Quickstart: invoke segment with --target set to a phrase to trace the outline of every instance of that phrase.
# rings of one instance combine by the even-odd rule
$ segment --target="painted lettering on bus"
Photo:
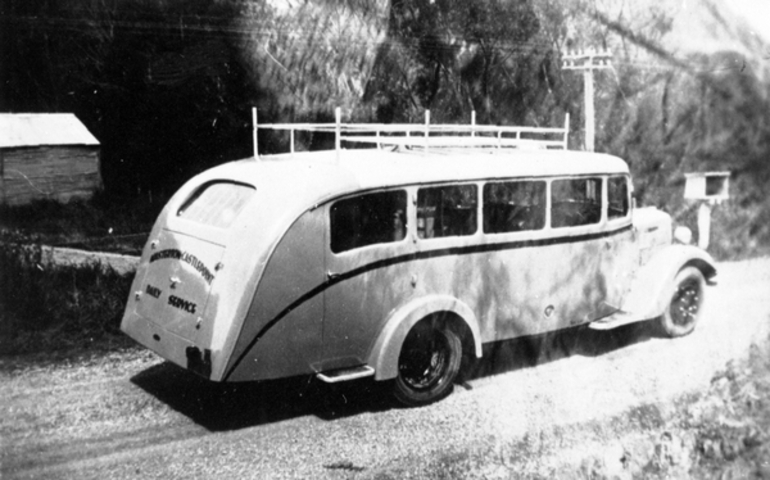
[[[146,293],[155,298],[159,298],[162,294],[162,290],[149,284],[146,287]]]
[[[191,265],[204,279],[209,285],[213,281],[214,276],[206,265],[194,255],[188,252],[181,251],[177,249],[166,249],[153,254],[150,258],[150,263],[164,259],[175,259]]]
[[[174,295],[170,295],[168,299],[168,304],[174,307],[185,311],[191,314],[196,313],[196,309],[197,305],[193,302],[183,299]]]

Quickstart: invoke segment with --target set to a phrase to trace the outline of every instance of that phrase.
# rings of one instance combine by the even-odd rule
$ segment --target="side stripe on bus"
[[[375,261],[340,274],[324,282],[302,295],[284,309],[275,317],[264,325],[228,370],[223,378],[225,382],[260,339],[274,326],[291,312],[305,302],[329,288],[344,281],[370,271],[403,263],[440,257],[473,254],[507,250],[584,242],[614,236],[633,229],[632,224],[613,231],[587,234],[575,236],[567,236],[533,240],[524,240],[490,244],[485,244],[438,249],[411,253]]]

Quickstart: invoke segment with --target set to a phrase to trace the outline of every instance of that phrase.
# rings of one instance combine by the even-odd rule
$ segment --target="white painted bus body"
[[[632,208],[629,169],[621,159],[603,154],[566,151],[487,150],[415,152],[359,149],[266,156],[225,164],[198,175],[177,192],[161,213],[143,252],[121,326],[128,335],[165,358],[214,381],[250,381],[357,369],[382,381],[398,377],[399,354],[406,335],[418,321],[435,314],[450,315],[463,335],[463,348],[480,358],[484,343],[537,334],[603,320],[606,327],[661,315],[666,301],[647,293],[666,288],[685,265],[695,265],[709,278],[717,273],[709,256],[695,247],[672,245],[670,217],[663,212]],[[404,191],[404,227],[401,239],[335,252],[330,248],[331,211],[340,201],[369,193]],[[542,181],[547,187],[544,225],[536,230],[486,233],[483,188],[489,183],[521,180]],[[418,221],[417,198],[421,189],[444,185],[475,185],[475,231],[461,236],[424,239],[425,217]],[[597,178],[602,200],[601,217],[593,224],[555,228],[551,216],[551,189],[555,180]],[[209,184],[237,184],[253,191],[225,228],[187,219],[179,210]],[[608,179],[624,178],[628,186],[625,214],[610,219],[607,204]]]

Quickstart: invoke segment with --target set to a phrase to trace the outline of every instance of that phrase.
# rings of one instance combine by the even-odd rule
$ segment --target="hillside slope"
[[[714,253],[723,258],[770,252],[770,207],[764,193],[770,174],[770,48],[727,8],[727,0],[529,0],[507,1],[459,0],[222,0],[93,2],[74,0],[67,2],[10,2],[0,14],[0,86],[0,111],[74,111],[102,143],[102,175],[109,194],[167,196],[195,172],[252,153],[251,106],[259,106],[260,121],[330,121],[335,106],[341,106],[344,121],[421,122],[426,109],[434,122],[468,122],[475,111],[478,123],[560,126],[566,113],[571,114],[571,148],[584,146],[582,75],[561,67],[566,52],[587,48],[610,49],[613,68],[596,72],[597,149],[625,157],[636,176],[636,195],[641,203],[666,207],[680,223],[693,224],[695,207],[682,201],[684,172],[725,169],[732,172],[733,200],[715,210]],[[287,138],[265,135],[258,140],[262,154],[285,148]],[[304,149],[328,146],[328,138],[298,138]]]
[[[267,42],[255,37],[244,45],[255,80],[273,93],[267,114],[287,119],[306,118],[330,119],[333,106],[342,106],[344,118],[368,121],[421,121],[425,109],[436,122],[467,122],[475,110],[479,123],[557,125],[571,113],[571,148],[584,146],[582,74],[560,68],[563,55],[579,49],[608,49],[612,54],[612,68],[596,71],[597,150],[617,154],[628,161],[636,178],[636,195],[640,203],[659,206],[674,214],[676,222],[694,227],[696,205],[683,201],[684,173],[696,171],[732,171],[732,200],[716,209],[711,252],[724,259],[770,252],[770,203],[763,193],[770,178],[770,68],[767,61],[769,46],[726,6],[723,0],[684,2],[677,0],[539,0],[512,2],[397,0],[348,3],[340,10],[335,2],[285,3],[273,10],[280,25]],[[339,18],[351,19],[343,30]]]
[[[731,171],[731,201],[715,209],[715,228],[712,232],[712,251],[719,257],[754,255],[768,251],[770,204],[764,194],[770,177],[770,66],[767,61],[768,46],[721,2],[681,2],[670,0],[653,0],[649,2],[636,2],[633,8],[611,1],[612,7],[587,12],[584,19],[593,29],[594,38],[584,37],[588,42],[600,35],[614,54],[615,70],[601,79],[597,101],[599,149],[620,155],[628,160],[636,177],[637,195],[641,201],[670,210],[681,223],[693,225],[695,205],[682,200],[684,173],[696,171]]]

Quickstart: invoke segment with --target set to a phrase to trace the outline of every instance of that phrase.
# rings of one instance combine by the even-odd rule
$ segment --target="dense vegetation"
[[[0,339],[0,352],[4,355],[42,352],[110,349],[129,346],[133,343],[118,330],[131,280],[131,275],[121,275],[97,264],[82,266],[55,266],[45,261],[42,249],[32,238],[14,235],[4,235],[0,244]]]
[[[261,121],[331,120],[334,106],[342,106],[346,119],[366,121],[419,121],[427,108],[436,122],[467,122],[474,110],[480,123],[558,125],[571,113],[571,147],[583,145],[581,75],[561,69],[561,56],[570,49],[592,47],[612,50],[614,68],[597,72],[597,150],[620,155],[630,163],[636,179],[636,195],[641,203],[667,208],[681,223],[692,224],[693,206],[682,201],[683,172],[699,170],[731,170],[734,199],[715,211],[714,251],[721,259],[767,253],[770,242],[770,202],[762,192],[770,176],[770,110],[767,74],[751,55],[762,55],[762,46],[744,36],[728,39],[729,50],[686,54],[672,54],[667,43],[674,33],[678,1],[600,2],[553,0],[479,1],[443,0],[317,0],[313,2],[168,0],[4,0],[1,12],[0,111],[74,111],[102,143],[103,174],[108,195],[167,195],[194,172],[251,153],[251,105],[259,106]],[[707,2],[700,8],[716,23],[728,24],[718,3]],[[280,149],[286,140],[265,135],[259,139],[261,151]],[[307,139],[309,149],[320,139]]]
[[[715,208],[710,251],[720,260],[770,254],[770,201],[764,191],[770,179],[770,87],[761,60],[763,46],[744,36],[729,39],[730,49],[681,55],[670,52],[668,39],[675,33],[676,0],[603,2],[583,0],[317,0],[308,2],[225,0],[1,0],[0,11],[0,112],[75,112],[101,142],[105,191],[92,203],[61,206],[46,204],[0,211],[0,227],[43,233],[48,241],[88,246],[94,236],[113,245],[116,236],[146,232],[165,199],[189,176],[213,165],[251,154],[251,105],[259,106],[261,121],[329,121],[335,106],[342,106],[346,120],[387,122],[420,121],[426,108],[435,122],[467,122],[474,110],[479,123],[559,126],[568,112],[571,116],[571,148],[583,146],[583,102],[581,74],[561,69],[562,54],[572,49],[607,48],[613,52],[613,68],[596,72],[597,150],[626,158],[635,176],[635,194],[640,204],[654,205],[673,213],[676,222],[695,228],[696,205],[682,200],[685,171],[731,171],[732,200]],[[0,315],[5,318],[9,311],[31,313],[68,291],[79,300],[55,299],[82,311],[81,294],[103,280],[87,272],[41,273],[30,259],[12,260],[16,246],[2,252]],[[264,135],[258,141],[263,152],[281,149],[286,139]],[[704,13],[722,26],[727,24],[716,3],[704,2]],[[122,280],[112,278],[103,293],[117,292]],[[320,146],[324,139],[303,139],[306,149]],[[28,297],[13,290],[26,286],[38,293]],[[104,297],[92,305],[114,305]],[[114,317],[112,310],[89,316]]]

